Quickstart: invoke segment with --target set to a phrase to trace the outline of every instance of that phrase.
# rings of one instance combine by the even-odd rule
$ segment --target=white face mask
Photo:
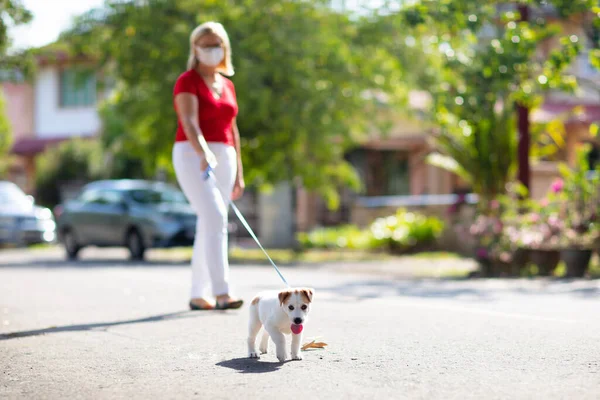
[[[219,65],[222,61],[224,57],[224,51],[222,47],[206,48],[196,47],[197,57],[198,61],[205,65],[212,67]]]

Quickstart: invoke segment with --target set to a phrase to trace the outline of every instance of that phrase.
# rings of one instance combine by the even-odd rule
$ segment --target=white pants
[[[218,164],[214,171],[217,182],[212,177],[204,181],[204,174],[201,168],[201,158],[194,150],[189,142],[175,142],[172,155],[175,172],[180,186],[198,217],[192,257],[192,283],[191,298],[206,297],[211,294],[215,296],[229,294],[228,232],[228,210],[237,171],[237,160],[235,148],[222,143],[208,143],[209,147],[215,155]]]

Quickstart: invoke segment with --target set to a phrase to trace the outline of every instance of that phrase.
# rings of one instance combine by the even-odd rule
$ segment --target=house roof
[[[14,143],[10,151],[11,154],[23,156],[31,156],[36,155],[44,151],[48,147],[62,142],[71,139],[75,139],[75,137],[69,136],[60,136],[62,137],[44,138],[28,137],[17,139]]]
[[[538,108],[532,111],[531,116],[531,121],[535,123],[547,123],[553,120],[559,119],[566,123],[584,123],[589,124],[600,121],[600,105],[582,105],[563,103],[553,103],[547,102]]]

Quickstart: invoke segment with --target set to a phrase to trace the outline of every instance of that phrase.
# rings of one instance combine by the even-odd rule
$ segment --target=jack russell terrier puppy
[[[262,326],[264,330],[259,349],[262,354],[266,354],[268,350],[269,337],[275,342],[277,359],[283,363],[287,358],[285,334],[292,334],[291,347],[291,356],[293,360],[303,360],[300,352],[302,337],[303,325],[306,321],[312,301],[314,290],[309,288],[292,288],[281,291],[268,291],[260,293],[254,298],[249,307],[250,311],[248,345],[248,358],[259,358],[256,348],[256,337]]]

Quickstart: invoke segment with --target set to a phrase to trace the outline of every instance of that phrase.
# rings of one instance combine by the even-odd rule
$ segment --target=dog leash
[[[234,211],[235,214],[257,244],[268,259],[275,270],[281,279],[288,288],[290,285],[285,278],[275,263],[266,251],[255,234],[250,226],[242,214],[233,201],[228,201]],[[205,181],[212,177],[217,187],[220,192],[219,182],[218,182],[210,164],[204,173],[204,179]],[[224,199],[226,202],[227,203],[226,199]]]

